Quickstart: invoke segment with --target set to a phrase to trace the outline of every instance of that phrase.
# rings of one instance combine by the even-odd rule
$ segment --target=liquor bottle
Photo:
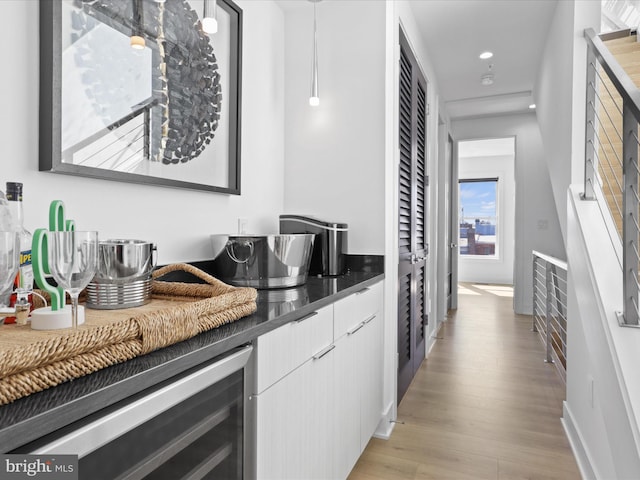
[[[16,317],[6,317],[5,323],[11,323],[15,322],[17,317],[19,323],[25,323],[32,303],[33,279],[34,281],[31,257],[32,234],[24,227],[23,201],[23,184],[16,182],[6,182],[6,196],[20,239],[20,266],[14,282],[14,293],[11,298],[12,299],[11,306],[16,306]]]
[[[5,231],[15,231],[16,229],[9,204],[3,192],[0,190],[0,230]],[[10,305],[11,292],[13,291],[13,284],[4,291],[0,292],[0,306],[6,306]],[[2,323],[2,318],[0,318],[0,323]]]

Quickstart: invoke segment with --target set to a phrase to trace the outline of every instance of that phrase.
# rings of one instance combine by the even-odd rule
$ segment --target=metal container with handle
[[[157,249],[153,243],[140,240],[126,239],[111,239],[99,242],[98,250],[98,270],[93,280],[87,287],[87,306],[96,309],[115,309],[135,307],[148,303],[151,299],[151,274],[156,264]]]
[[[252,287],[262,289],[299,286],[306,283],[314,240],[314,235],[308,234],[227,235],[215,234],[210,237],[213,249],[213,267],[215,271],[215,275],[223,281],[232,285]]]

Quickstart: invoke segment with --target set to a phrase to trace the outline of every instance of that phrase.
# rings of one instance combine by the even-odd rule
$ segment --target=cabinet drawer
[[[332,343],[333,339],[333,305],[330,305],[297,320],[284,325],[258,338],[256,344],[256,389],[254,393],[260,393],[309,359],[318,352]]]
[[[359,324],[382,309],[383,297],[382,281],[370,286],[365,288],[339,301],[334,304],[334,311],[335,315],[334,322],[334,338],[337,339],[353,329]]]

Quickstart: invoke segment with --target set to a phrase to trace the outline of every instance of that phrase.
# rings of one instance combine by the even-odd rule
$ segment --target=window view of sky
[[[459,193],[459,202],[461,209],[461,215],[465,216],[459,220],[465,220],[472,223],[476,218],[486,220],[493,219],[495,224],[496,208],[496,188],[497,182],[493,180],[489,181],[478,181],[466,182],[461,179]]]

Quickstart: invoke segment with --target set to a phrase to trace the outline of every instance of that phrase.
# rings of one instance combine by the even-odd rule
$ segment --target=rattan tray
[[[138,307],[120,310],[101,310],[85,309],[85,323],[76,330],[69,329],[45,331],[32,330],[28,325],[4,325],[0,327],[0,404],[6,404],[20,398],[113,365],[190,338],[200,333],[234,321],[256,311],[256,290],[252,288],[234,287],[224,283],[188,264],[173,264],[158,270],[153,274],[151,303]],[[157,279],[174,270],[184,270],[202,279],[207,284],[165,282]]]

